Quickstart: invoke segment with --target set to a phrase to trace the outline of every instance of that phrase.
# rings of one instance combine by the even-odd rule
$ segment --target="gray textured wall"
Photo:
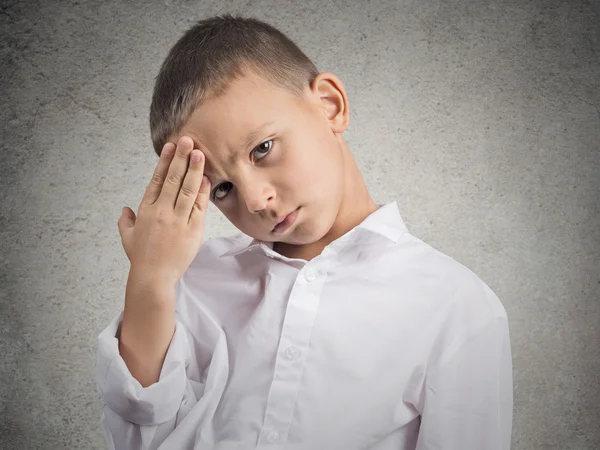
[[[410,232],[473,270],[497,293],[509,314],[514,362],[515,400],[513,449],[600,449],[600,352],[599,348],[600,292],[600,3],[592,1],[457,1],[431,0],[375,1],[189,1],[137,2],[46,1],[2,2],[1,19],[0,125],[2,132],[0,195],[0,448],[5,449],[105,449],[99,426],[100,403],[93,376],[97,335],[121,309],[129,264],[120,244],[117,221],[124,204],[136,210],[157,161],[149,138],[148,113],[154,76],[172,43],[198,18],[225,12],[249,14],[273,24],[293,38],[323,71],[334,71],[345,83],[351,107],[351,126],[345,135],[377,203],[396,199]],[[212,204],[206,231],[206,238],[238,232]]]

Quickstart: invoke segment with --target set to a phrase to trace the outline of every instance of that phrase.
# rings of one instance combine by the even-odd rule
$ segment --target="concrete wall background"
[[[344,81],[351,107],[351,125],[345,136],[377,202],[396,200],[410,232],[472,269],[495,291],[507,309],[511,329],[515,386],[513,449],[600,449],[600,225],[600,4],[596,1],[451,0],[353,1],[223,1],[108,2],[2,1],[0,13],[0,81],[2,148],[0,155],[0,447],[4,449],[106,449],[99,427],[100,404],[93,376],[97,335],[122,308],[129,264],[120,243],[117,224],[122,205],[136,210],[157,161],[149,138],[148,114],[154,78],[164,57],[181,33],[200,18],[224,12],[248,14],[273,24],[294,39],[322,71],[333,71]],[[238,232],[212,204],[206,227],[206,238]]]

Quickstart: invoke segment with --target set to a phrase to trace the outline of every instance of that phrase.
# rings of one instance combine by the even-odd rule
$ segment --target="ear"
[[[344,132],[348,127],[349,123],[349,105],[345,89],[342,82],[334,73],[328,72],[321,72],[315,78],[310,85],[310,89],[314,99],[316,99],[317,107],[324,115],[330,124],[332,132],[340,134]]]

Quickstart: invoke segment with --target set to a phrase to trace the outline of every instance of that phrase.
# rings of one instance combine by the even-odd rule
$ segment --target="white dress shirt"
[[[110,449],[281,450],[509,450],[511,437],[513,397],[511,349],[506,311],[495,293],[469,269],[410,234],[403,223],[395,201],[382,206],[353,229],[327,246],[322,253],[310,261],[282,256],[272,250],[273,243],[256,240],[244,234],[206,240],[176,287],[176,327],[157,383],[144,388],[131,375],[118,351],[118,339],[123,311],[98,336],[97,382],[104,406],[100,423]]]

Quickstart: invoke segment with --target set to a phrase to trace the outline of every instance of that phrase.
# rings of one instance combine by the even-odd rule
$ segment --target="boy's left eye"
[[[259,160],[263,158],[268,154],[272,147],[272,140],[267,140],[260,144],[254,150],[256,151],[263,152],[265,153],[261,153],[262,157],[258,158]],[[269,143],[271,144],[266,147],[268,148],[262,148],[263,145]]]

